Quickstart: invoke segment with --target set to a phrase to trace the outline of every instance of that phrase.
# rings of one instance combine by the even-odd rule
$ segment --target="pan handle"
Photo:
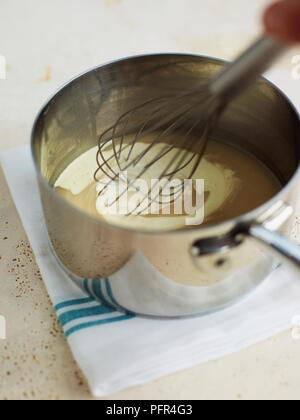
[[[221,267],[217,262],[225,262],[231,250],[238,247],[243,243],[245,239],[249,239],[262,247],[268,253],[272,255],[278,260],[290,268],[300,276],[300,248],[297,244],[278,232],[279,228],[289,219],[294,212],[293,208],[280,201],[269,209],[269,214],[265,215],[263,220],[258,220],[249,224],[242,224],[238,225],[230,232],[224,235],[210,238],[206,238],[195,241],[191,248],[191,256],[198,267],[203,267],[203,257],[207,257],[215,256],[215,266]]]
[[[270,230],[259,224],[250,226],[246,235],[251,239],[263,246],[266,250],[266,251],[270,252],[284,264],[288,266],[300,276],[300,246],[288,239],[280,233]]]

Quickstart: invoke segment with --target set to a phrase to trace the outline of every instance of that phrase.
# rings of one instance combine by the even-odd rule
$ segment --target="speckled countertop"
[[[49,95],[68,79],[86,69],[112,59],[133,54],[162,51],[184,51],[231,58],[250,40],[259,28],[259,13],[268,0],[252,0],[248,2],[237,0],[145,0],[71,0],[44,2],[37,0],[2,0],[0,8],[0,54],[7,60],[7,79],[0,81],[0,151],[28,143],[32,121],[39,108]],[[92,399],[85,381],[73,358],[57,320],[25,233],[11,198],[0,167],[0,313],[7,318],[7,341],[0,340],[0,399]],[[110,398],[114,399],[296,399],[300,399],[299,342],[292,339],[291,332],[287,331],[279,336],[234,355],[169,376],[148,384],[124,391]],[[299,82],[291,78],[291,55],[280,63],[271,76],[283,87],[300,107]],[[293,234],[299,239],[298,226]]]

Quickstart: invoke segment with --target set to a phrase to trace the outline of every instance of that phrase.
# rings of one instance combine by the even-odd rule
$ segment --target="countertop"
[[[198,53],[230,59],[254,38],[260,29],[259,16],[262,9],[269,1],[255,0],[248,2],[237,0],[122,0],[71,0],[44,2],[37,0],[0,0],[0,55],[6,59],[6,80],[0,80],[0,151],[28,143],[33,120],[43,102],[63,83],[86,69],[116,58],[137,54],[166,51]],[[76,364],[57,320],[29,243],[11,198],[0,167],[0,314],[7,319],[7,340],[0,340],[0,399],[92,399],[84,378]],[[154,382],[112,395],[112,399],[300,399],[300,341],[294,340],[290,330],[278,336],[233,355],[162,378]],[[300,109],[300,80],[292,76],[292,57],[300,53],[300,49],[290,52],[269,75],[285,90]],[[299,231],[294,231],[295,238],[300,239]]]

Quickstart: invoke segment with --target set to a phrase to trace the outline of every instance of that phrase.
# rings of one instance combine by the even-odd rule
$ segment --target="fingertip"
[[[300,0],[280,0],[270,6],[266,11],[263,18],[265,29],[268,34],[278,39],[283,42],[292,43],[296,43],[300,42]]]

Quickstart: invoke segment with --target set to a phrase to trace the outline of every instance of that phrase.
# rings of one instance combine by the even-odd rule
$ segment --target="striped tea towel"
[[[30,241],[47,288],[75,358],[86,376],[93,394],[97,397],[103,397],[128,387],[135,386],[179,370],[233,353],[292,327],[292,319],[300,313],[300,280],[282,267],[275,272],[247,298],[241,302],[221,312],[195,319],[167,321],[149,320],[122,314],[98,303],[76,286],[66,275],[57,263],[51,251],[43,219],[37,184],[29,147],[27,146],[0,154],[0,160],[12,195]],[[108,278],[102,282],[98,291],[108,299],[115,299]],[[87,291],[91,289],[94,284],[86,284]]]

